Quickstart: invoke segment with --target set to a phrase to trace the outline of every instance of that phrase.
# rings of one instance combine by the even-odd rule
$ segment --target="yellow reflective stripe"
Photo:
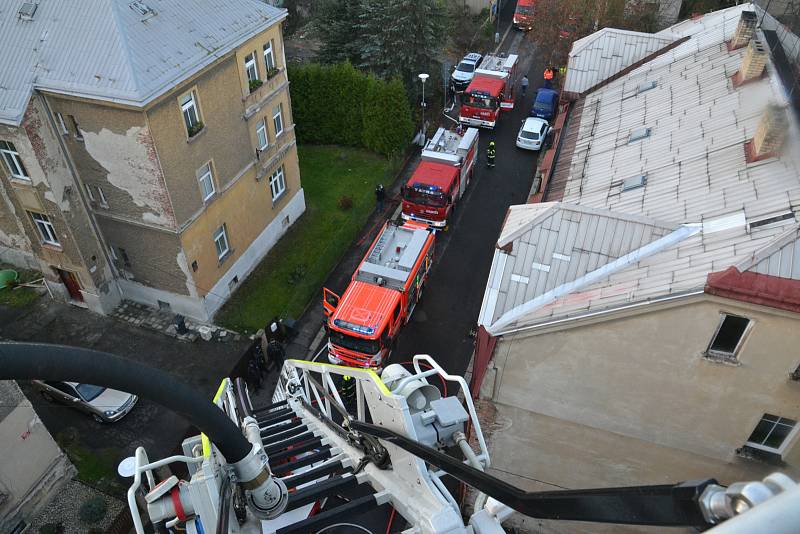
[[[365,373],[376,385],[383,394],[388,395],[393,395],[391,391],[386,386],[382,381],[377,373],[371,369],[352,367],[320,362],[312,362],[305,360],[290,359],[289,361],[311,366],[325,366],[343,370],[353,374],[358,374]]]
[[[210,456],[211,450],[211,443],[208,437],[203,433],[201,433],[201,437],[202,447],[204,457]],[[227,384],[228,378],[222,379],[217,391],[212,401],[215,404],[217,404],[221,398]]]

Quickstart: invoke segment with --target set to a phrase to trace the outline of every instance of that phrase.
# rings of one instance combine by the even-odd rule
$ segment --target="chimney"
[[[754,11],[742,11],[734,36],[728,44],[729,50],[734,50],[746,46],[751,39],[755,31],[757,23],[757,17]]]
[[[743,57],[739,71],[734,76],[733,82],[735,87],[752,80],[759,79],[763,74],[769,55],[767,48],[763,42],[757,39],[752,39],[749,43],[746,51]]]
[[[766,109],[759,124],[753,139],[746,144],[746,153],[748,162],[753,162],[768,158],[777,155],[783,144],[785,138],[785,134],[789,125],[785,110],[777,105],[771,104]]]

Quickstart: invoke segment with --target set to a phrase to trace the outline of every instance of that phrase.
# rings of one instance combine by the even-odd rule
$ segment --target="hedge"
[[[302,143],[319,144],[333,144],[360,147],[388,156],[402,152],[411,140],[414,130],[410,107],[404,86],[398,79],[384,81],[358,71],[349,62],[328,66],[316,64],[290,65],[288,73],[291,84],[292,107],[298,141]]]

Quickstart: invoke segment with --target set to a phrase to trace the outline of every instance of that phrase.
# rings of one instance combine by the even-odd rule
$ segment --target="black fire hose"
[[[16,380],[33,379],[47,381],[72,381],[103,386],[134,394],[157,403],[182,416],[208,436],[230,464],[238,462],[249,454],[253,446],[245,437],[240,429],[215,405],[192,388],[166,372],[108,353],[82,348],[59,345],[3,342],[0,346],[0,380]]]

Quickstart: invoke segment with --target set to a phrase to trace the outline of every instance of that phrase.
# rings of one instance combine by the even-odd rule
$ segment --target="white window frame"
[[[276,68],[275,58],[273,50],[274,48],[272,39],[263,45],[263,53],[266,70],[267,74],[271,70]]]
[[[195,91],[193,90],[187,93],[180,98],[180,103],[184,122],[188,135],[189,129],[196,126],[203,120],[201,120],[196,98]],[[195,122],[192,124],[187,114],[193,111]]]
[[[282,104],[279,103],[273,110],[272,118],[275,129],[275,138],[279,137],[284,131],[283,125],[282,110]]]
[[[230,252],[230,247],[225,223],[212,234],[219,261],[222,261]],[[224,243],[224,248],[220,246],[220,242]]]
[[[87,183],[88,184],[84,184],[86,192],[88,197],[91,202],[95,202],[96,200],[93,192],[90,185]]]
[[[68,115],[69,119],[70,119],[75,130],[75,137],[76,139],[81,141],[84,139],[77,120],[74,115]]]
[[[58,246],[60,246],[54,226],[46,215],[34,212],[29,212],[30,215],[39,233],[43,243]]]
[[[286,185],[284,167],[282,164],[269,178],[269,184],[273,202],[280,198],[286,192]]]
[[[245,70],[247,78],[249,82],[253,81],[260,80],[258,72],[258,68],[256,58],[256,52],[252,52],[245,56]]]
[[[202,200],[205,202],[212,198],[216,193],[213,169],[212,161],[209,161],[197,171],[197,176],[199,187],[200,185]],[[209,187],[205,187],[207,183]]]
[[[719,358],[727,360],[737,360],[742,347],[754,323],[752,319],[740,315],[722,312],[716,329],[706,349],[706,355],[715,358]],[[711,348],[716,340],[725,321],[728,316],[736,317],[747,320],[748,322],[733,351],[729,353],[717,350]]]
[[[14,178],[27,181],[30,181],[30,177],[27,173],[27,170],[15,146],[12,142],[0,140],[0,153],[11,176]]]
[[[256,124],[256,132],[258,144],[258,150],[262,151],[268,147],[268,133],[265,118],[263,118]]]
[[[776,454],[783,456],[793,442],[800,430],[800,424],[796,421],[794,425],[791,429],[778,448],[775,448],[754,442],[748,441],[745,443],[748,447]],[[768,421],[774,425],[765,439],[766,440],[774,429],[778,426],[779,422]],[[756,428],[767,415],[774,415],[765,413],[756,424]],[[788,419],[781,416],[774,416],[780,419]]]
[[[103,206],[108,206],[108,203],[105,195],[103,190],[102,190],[101,186],[97,185],[94,187],[96,187],[100,200],[100,204]]]
[[[58,121],[59,127],[63,135],[68,135],[69,131],[64,120],[63,116],[60,112],[56,112],[56,117]]]

